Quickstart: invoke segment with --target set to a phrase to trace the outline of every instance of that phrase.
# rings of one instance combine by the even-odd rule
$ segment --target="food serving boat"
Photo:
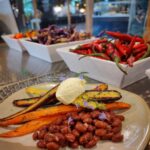
[[[126,75],[118,69],[118,68],[114,62],[100,59],[92,57],[87,57],[80,59],[79,58],[84,55],[79,55],[69,51],[71,50],[69,49],[73,49],[79,45],[75,45],[77,46],[71,46],[57,49],[57,51],[67,65],[70,70],[77,73],[86,72],[87,72],[87,76],[93,79],[103,82],[119,87],[125,87],[145,77],[146,77],[145,70],[147,70],[149,67],[150,61],[150,57],[146,58],[142,60],[136,61],[133,65],[133,67],[129,67],[128,65],[122,64],[121,65],[123,69],[127,71],[128,74]]]
[[[14,34],[9,34],[11,35],[2,35],[2,39],[5,41],[9,48],[12,48],[10,49],[15,50],[21,52],[25,51],[25,48],[20,41],[20,39],[17,39],[13,38]]]
[[[68,46],[80,44],[89,42],[93,40],[95,40],[95,38],[93,37],[90,39],[89,39],[78,41],[74,41],[65,43],[61,43],[50,45],[46,45],[34,42],[32,42],[26,39],[21,39],[20,41],[22,44],[27,50],[30,55],[52,63],[53,62],[61,61],[62,59],[58,54],[56,50],[58,48],[64,48]]]

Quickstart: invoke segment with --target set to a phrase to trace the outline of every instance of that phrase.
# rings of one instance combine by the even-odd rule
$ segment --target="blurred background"
[[[93,35],[97,36],[101,32],[104,30],[120,31],[121,32],[134,34],[142,36],[144,31],[146,16],[148,8],[148,0],[0,0],[0,35],[4,34],[22,32],[32,29],[39,29],[47,27],[52,24],[55,24],[59,26],[67,26],[71,24],[75,25],[77,30],[82,31],[86,31],[86,15],[88,14],[88,11],[90,11],[91,17],[91,21],[87,23],[91,23],[92,27],[91,31]],[[91,3],[92,1],[92,6],[86,6]]]

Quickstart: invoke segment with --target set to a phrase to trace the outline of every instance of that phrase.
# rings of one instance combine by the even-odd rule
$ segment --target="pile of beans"
[[[122,126],[122,122],[125,118],[121,115],[117,115],[113,112],[111,111],[87,110],[82,111],[74,113],[68,113],[64,116],[58,119],[52,123],[41,128],[33,134],[33,138],[34,140],[38,140],[37,145],[37,147],[42,148],[44,148],[50,150],[57,150],[62,147],[68,146],[72,148],[78,148],[80,144],[81,145],[86,148],[91,148],[95,146],[99,140],[110,140],[114,142],[120,142],[123,140],[123,136],[121,133]]]

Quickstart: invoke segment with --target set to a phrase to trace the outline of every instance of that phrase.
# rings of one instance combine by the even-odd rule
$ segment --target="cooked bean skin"
[[[39,140],[37,143],[37,147],[42,148],[46,148],[46,142],[43,140]]]
[[[95,120],[95,125],[97,128],[101,128],[106,129],[108,124],[104,122],[99,120]]]
[[[79,131],[81,133],[83,133],[87,131],[87,127],[82,123],[81,122],[77,122],[75,126],[75,129]]]
[[[83,146],[86,148],[90,148],[94,147],[97,143],[98,142],[94,139],[91,140]]]
[[[36,132],[38,131],[34,132],[32,136],[33,140],[37,140],[38,138],[38,132]]]
[[[74,142],[69,144],[70,147],[73,148],[78,148],[79,144],[78,141],[74,141]]]
[[[60,148],[59,144],[58,144],[55,142],[49,142],[46,146],[48,150],[59,150],[59,146]]]
[[[112,140],[114,142],[121,142],[123,139],[123,135],[119,134],[121,133],[116,133],[118,134],[113,135]]]
[[[85,133],[80,137],[79,142],[81,145],[87,144],[91,139],[92,141],[93,136],[92,133],[88,132]]]
[[[96,130],[95,131],[95,135],[99,137],[105,136],[107,132],[105,129],[98,129]]]
[[[119,142],[123,141],[123,135],[121,134],[122,124],[123,119],[124,121],[124,116],[120,115],[116,115],[114,112],[110,111],[106,111],[94,110],[95,111],[87,110],[82,110],[84,111],[68,113],[62,117],[57,119],[57,120],[50,124],[42,127],[36,131],[34,133],[32,136],[33,140],[38,140],[37,143],[37,147],[44,149],[51,150],[58,150],[63,147],[68,146],[72,149],[77,148],[82,145],[85,148],[91,148],[95,146],[99,140],[110,140],[114,142]],[[105,113],[106,119],[102,120],[98,117],[101,113]]]
[[[69,133],[65,135],[65,136],[67,140],[67,141],[72,142],[74,142],[76,138],[72,133]]]

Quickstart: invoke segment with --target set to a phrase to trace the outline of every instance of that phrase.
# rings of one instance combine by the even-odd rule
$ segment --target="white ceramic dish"
[[[13,37],[13,34],[9,35],[2,35],[3,40],[5,41],[9,48],[14,49],[12,50],[16,50],[22,52],[26,49],[25,48],[21,43],[19,39],[15,39],[11,37]]]
[[[128,75],[126,75],[120,71],[114,62],[95,58],[93,57],[86,57],[82,59],[79,60],[79,58],[83,55],[79,55],[71,52],[69,50],[74,48],[78,45],[74,46],[71,46],[57,49],[57,51],[62,58],[65,62],[71,71],[79,73],[82,72],[87,72],[87,74],[86,75],[91,78],[109,84],[119,87],[124,87],[133,83],[145,77],[146,77],[145,72],[145,70],[149,68],[150,61],[150,57],[139,61],[135,62],[133,67],[128,67],[127,65],[123,65],[122,63],[122,67],[128,72]]]
[[[79,41],[75,41],[66,43],[62,43],[50,45],[45,45],[28,41],[24,39],[21,39],[20,41],[22,44],[27,50],[30,55],[41,59],[49,62],[54,62],[61,61],[62,59],[58,54],[56,50],[58,48],[62,48],[63,46],[64,50],[66,46],[68,46],[72,45],[85,43],[95,39],[96,38],[92,38],[90,39]]]
[[[150,69],[147,69],[145,72],[149,79],[150,79]]]
[[[100,150],[98,149],[107,150],[144,150],[145,147],[148,142],[150,135],[150,114],[148,106],[142,98],[132,93],[117,88],[111,87],[109,85],[109,89],[114,89],[119,91],[122,95],[122,101],[126,102],[130,104],[131,104],[131,108],[128,110],[121,112],[120,113],[125,116],[125,120],[123,123],[122,132],[124,136],[124,141],[120,143],[115,143],[108,141],[99,141],[99,142],[96,147],[95,147],[90,150]],[[16,150],[38,150],[38,148],[36,148],[36,144],[37,143],[32,140],[32,134],[30,134],[25,136],[13,138],[4,139],[0,138],[0,148],[3,150],[9,150],[7,149]],[[22,89],[12,95],[0,104],[0,118],[4,117],[20,110],[12,105],[12,101],[15,99],[23,98],[27,98],[29,96],[25,93],[25,89]],[[50,89],[57,84],[49,84],[51,83],[47,84],[36,85],[37,89],[38,88]],[[91,89],[97,85],[92,84],[88,84],[90,85],[87,85],[87,89]],[[7,129],[0,128],[0,133],[7,131],[5,130]],[[67,148],[65,149],[69,150],[71,149]]]

